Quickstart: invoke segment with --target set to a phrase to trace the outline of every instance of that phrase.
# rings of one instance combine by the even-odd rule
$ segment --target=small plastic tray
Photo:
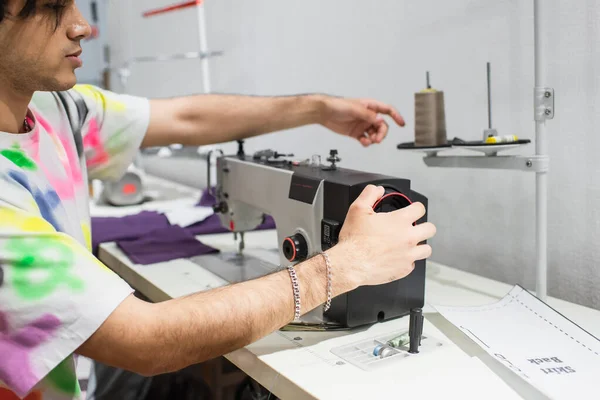
[[[434,155],[441,151],[456,149],[464,149],[486,153],[486,155],[494,155],[501,151],[512,149],[531,143],[530,139],[521,139],[517,141],[504,143],[486,143],[482,141],[465,141],[459,138],[455,138],[448,141],[448,145],[436,146],[415,146],[413,142],[400,143],[397,147],[399,150],[424,152],[428,155]]]
[[[400,150],[418,152],[423,152],[429,155],[434,155],[441,151],[447,150],[451,150],[453,145],[449,141],[447,145],[437,146],[415,146],[414,142],[408,142],[406,143],[401,143],[396,147]]]
[[[412,354],[408,352],[408,346],[392,348],[385,345],[391,340],[401,335],[409,333],[404,330],[378,336],[331,349],[331,353],[339,357],[345,361],[365,371],[373,371],[379,368],[388,366],[406,359],[410,357],[415,357],[435,351],[445,345],[443,341],[428,335],[422,336],[418,354]],[[374,355],[374,349],[379,346],[385,346],[390,350],[384,355]]]
[[[517,141],[504,143],[495,143],[473,142],[466,142],[463,144],[454,144],[453,147],[465,149],[482,152],[488,155],[492,155],[502,151],[519,147],[530,143],[530,140],[526,139],[522,139]]]

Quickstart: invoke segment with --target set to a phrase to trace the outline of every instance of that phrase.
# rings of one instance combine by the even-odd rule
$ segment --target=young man
[[[130,163],[139,146],[157,146],[175,143],[198,145],[230,141],[317,122],[337,133],[355,138],[365,146],[383,141],[389,128],[378,114],[388,114],[401,126],[403,118],[390,107],[374,100],[351,100],[319,95],[275,98],[209,95],[152,101],[135,97],[119,95],[88,86],[77,86],[74,72],[80,65],[80,41],[91,33],[73,0],[0,0],[0,398],[73,399],[80,393],[75,374],[75,354],[80,354],[110,365],[146,375],[169,372],[233,351],[278,329],[293,320],[296,306],[289,273],[285,271],[256,280],[161,303],[149,304],[135,298],[130,287],[93,257],[90,251],[90,221],[87,190],[88,179],[117,179]],[[350,209],[338,245],[327,251],[333,270],[333,297],[363,285],[374,285],[402,278],[412,271],[415,260],[430,257],[431,247],[418,244],[436,234],[431,223],[412,226],[426,212],[420,203],[389,214],[375,214],[371,207],[383,194],[383,188],[368,186]],[[296,266],[302,314],[324,303],[328,295],[325,256],[317,256]],[[54,92],[69,90],[82,96],[90,111],[83,125],[83,141],[78,141],[73,134],[65,107]]]

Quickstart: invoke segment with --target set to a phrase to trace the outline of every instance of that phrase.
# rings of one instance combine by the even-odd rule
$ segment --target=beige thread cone
[[[443,91],[437,91],[428,89],[421,92],[415,93],[415,146],[439,146],[447,144],[444,97]]]

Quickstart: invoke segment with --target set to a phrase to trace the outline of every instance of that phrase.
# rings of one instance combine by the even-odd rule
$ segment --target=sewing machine
[[[215,210],[220,216],[223,225],[240,238],[239,253],[203,256],[197,261],[205,268],[231,283],[258,278],[304,260],[335,245],[349,207],[369,183],[384,186],[387,193],[373,206],[376,212],[388,212],[402,208],[414,201],[422,202],[427,208],[427,198],[411,190],[409,180],[341,168],[337,164],[340,160],[336,150],[332,150],[326,164],[322,164],[320,156],[313,156],[310,160],[295,161],[289,156],[269,149],[246,156],[241,142],[237,155],[218,157],[216,164],[217,185],[214,194],[217,200]],[[420,308],[424,306],[425,260],[420,260],[411,274],[401,280],[377,286],[364,286],[333,299],[330,310],[324,314],[320,306],[304,317],[308,321],[328,321],[347,327],[355,327],[404,316],[410,313],[411,352],[418,352],[423,320]],[[276,225],[278,240],[276,254],[260,258],[244,254],[244,232],[252,231],[264,221],[265,215],[272,216]],[[426,221],[426,215],[417,224]]]

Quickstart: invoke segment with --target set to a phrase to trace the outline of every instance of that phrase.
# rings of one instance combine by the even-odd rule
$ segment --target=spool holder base
[[[412,143],[402,143],[397,146],[398,150],[425,153],[423,159],[426,165],[430,167],[461,168],[484,169],[511,170],[517,170],[529,172],[544,173],[548,171],[549,165],[549,157],[545,155],[508,155],[498,156],[499,152],[517,148],[530,144],[530,140],[525,139],[514,142],[491,144],[487,144],[483,142],[466,142],[458,138],[449,141],[447,145],[443,146],[416,146]],[[478,156],[464,155],[446,155],[447,153],[457,149],[475,151],[483,154]],[[439,155],[440,152],[445,152],[445,155]]]
[[[426,165],[430,167],[462,168],[485,169],[516,170],[539,173],[548,171],[549,165],[549,158],[546,156],[457,156],[446,156],[428,155],[423,158]]]
[[[453,150],[469,150],[484,154],[484,158],[494,158],[498,157],[498,153],[517,148],[530,144],[530,140],[525,139],[514,142],[500,143],[493,143],[487,144],[483,142],[466,142],[460,139],[455,138],[443,146],[414,146],[413,142],[400,144],[396,147],[402,151],[419,152],[423,153],[428,157],[438,157],[438,153],[443,152],[447,153]],[[477,165],[488,162],[486,161],[477,160],[472,166],[474,168],[482,168]],[[464,158],[470,156],[443,156],[446,157],[453,157]],[[495,165],[505,165],[500,162],[491,162]],[[515,167],[501,169],[521,169]],[[505,158],[518,156],[510,156],[502,156]],[[469,165],[464,166],[469,168]],[[497,166],[491,168],[498,168]],[[526,170],[530,170],[528,167]]]

